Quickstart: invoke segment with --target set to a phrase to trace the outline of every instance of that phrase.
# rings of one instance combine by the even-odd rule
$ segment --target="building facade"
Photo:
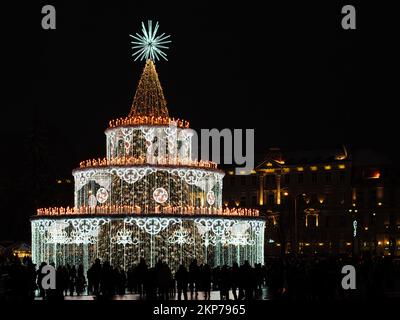
[[[286,151],[271,148],[264,159],[250,175],[235,175],[233,170],[227,168],[224,180],[225,193],[223,201],[225,206],[245,206],[259,209],[266,219],[266,255],[277,255],[283,253],[316,254],[358,254],[368,252],[373,255],[389,255],[400,256],[400,210],[398,174],[397,169],[390,160],[372,150],[354,150],[350,152],[345,149]]]

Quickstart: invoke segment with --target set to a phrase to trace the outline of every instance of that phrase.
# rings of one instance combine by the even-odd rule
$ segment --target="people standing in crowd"
[[[76,292],[78,296],[83,294],[84,290],[86,286],[86,279],[84,273],[83,265],[81,263],[78,268],[76,280]]]
[[[148,268],[143,258],[137,266],[128,269],[127,274],[120,266],[113,266],[107,261],[102,263],[98,258],[87,272],[88,284],[86,292],[99,298],[112,299],[114,295],[123,295],[127,291],[137,293],[140,298],[165,300],[175,296],[173,292],[176,283],[177,299],[188,299],[188,284],[191,291],[191,299],[211,299],[211,288],[218,288],[221,299],[229,299],[229,291],[232,290],[234,300],[247,300],[264,298],[312,301],[337,300],[344,300],[364,298],[383,299],[389,293],[400,289],[400,264],[392,257],[355,257],[307,257],[303,256],[293,257],[287,256],[280,258],[268,259],[266,265],[251,266],[247,261],[240,266],[236,262],[230,267],[225,265],[211,269],[207,264],[198,266],[196,260],[191,262],[188,270],[182,263],[172,278],[172,272],[166,262],[159,261],[154,268]],[[6,263],[0,258],[0,272],[7,289],[0,288],[0,294],[5,291],[10,298],[21,299],[35,299],[35,290],[41,299],[62,299],[67,295],[73,296],[85,294],[86,281],[83,265],[56,266],[56,289],[46,289],[41,285],[45,275],[41,272],[47,264],[43,261],[36,272],[36,267],[30,260],[10,259]],[[357,273],[357,291],[345,290],[341,287],[341,268],[348,264],[355,266]],[[193,295],[199,292],[204,292],[204,296]]]
[[[240,274],[238,263],[234,262],[230,273],[230,282],[233,296],[234,300],[238,300],[238,296],[237,292],[239,285],[239,278]]]
[[[211,269],[209,265],[207,264],[203,264],[205,265],[201,265],[200,272],[200,279],[199,284],[200,282],[200,288],[204,293],[204,299],[206,300],[210,300],[211,296]]]
[[[196,295],[196,299],[198,297],[199,281],[199,268],[197,263],[197,259],[193,259],[189,266],[189,284],[191,299],[193,299],[194,291]]]
[[[145,288],[145,282],[147,277],[146,276],[148,272],[148,268],[144,258],[141,258],[139,264],[136,269],[136,273],[138,281],[137,281],[140,298],[142,298],[144,294]]]
[[[178,297],[177,295],[178,300],[181,300],[181,294],[183,294],[184,300],[188,300],[187,290],[189,279],[189,273],[185,267],[185,266],[181,264],[178,269],[175,275],[175,279],[177,284],[177,291]]]
[[[231,286],[230,283],[230,272],[227,265],[225,265],[221,268],[219,276],[219,285],[218,285],[220,292],[220,300],[229,300],[229,291]]]

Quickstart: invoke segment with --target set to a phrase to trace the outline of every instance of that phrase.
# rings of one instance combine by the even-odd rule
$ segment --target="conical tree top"
[[[148,59],[145,66],[142,74],[135,94],[130,113],[129,112],[129,117],[145,116],[164,117],[169,117],[168,112],[167,105],[154,63],[151,59]]]

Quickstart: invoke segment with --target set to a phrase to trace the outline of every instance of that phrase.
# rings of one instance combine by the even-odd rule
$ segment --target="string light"
[[[192,207],[175,207],[169,206],[159,207],[154,212],[146,211],[141,206],[129,206],[111,205],[109,206],[99,205],[97,206],[83,206],[78,208],[62,207],[54,207],[37,209],[37,215],[42,216],[58,216],[81,215],[129,215],[133,214],[138,215],[157,213],[176,215],[217,215],[236,217],[236,216],[243,217],[259,217],[259,210],[248,208],[240,208],[236,207],[232,208]]]
[[[102,158],[92,159],[86,160],[79,163],[79,168],[83,169],[84,168],[98,167],[119,166],[144,165],[148,163],[145,157],[136,157],[130,156],[128,157],[119,157],[110,159],[106,158]],[[180,159],[175,159],[168,156],[157,157],[157,164],[166,166],[171,165],[177,166],[198,167],[206,168],[217,169],[217,165],[215,162],[202,160]]]

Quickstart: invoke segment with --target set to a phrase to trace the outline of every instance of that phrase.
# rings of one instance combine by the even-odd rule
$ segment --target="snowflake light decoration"
[[[135,61],[139,59],[144,60],[150,59],[155,61],[155,59],[160,60],[160,56],[167,61],[167,55],[161,50],[170,48],[164,45],[172,41],[166,40],[171,36],[164,33],[160,35],[156,36],[159,26],[157,21],[153,31],[152,25],[152,21],[149,19],[147,31],[144,23],[142,21],[142,31],[143,35],[136,33],[136,35],[129,35],[137,41],[131,41],[131,43],[135,45],[131,48],[136,50],[132,55],[135,59]]]
[[[164,188],[160,187],[161,188],[156,188],[153,193],[153,197],[156,202],[161,204],[167,201],[168,199],[168,193]]]
[[[190,238],[190,234],[187,230],[181,229],[182,230],[178,230],[174,231],[173,235],[168,238],[168,242],[172,244],[177,244],[181,245],[186,244],[191,244],[195,241],[194,240],[191,236]]]
[[[98,202],[102,204],[106,202],[108,198],[108,192],[105,188],[101,187],[100,190],[99,188],[96,194],[96,198]]]

